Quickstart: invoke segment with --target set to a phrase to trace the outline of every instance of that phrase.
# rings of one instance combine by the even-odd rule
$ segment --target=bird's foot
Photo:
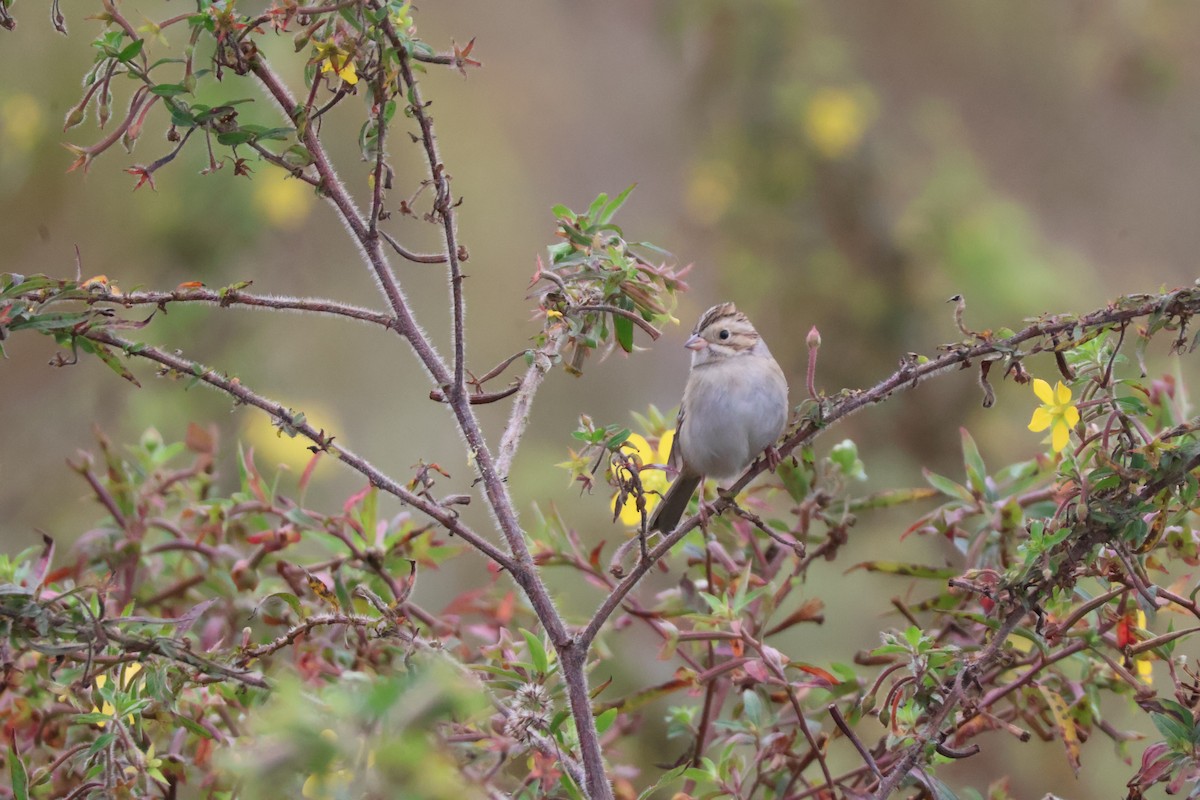
[[[774,445],[769,445],[764,451],[764,456],[767,466],[771,471],[775,471],[782,461],[782,457]]]

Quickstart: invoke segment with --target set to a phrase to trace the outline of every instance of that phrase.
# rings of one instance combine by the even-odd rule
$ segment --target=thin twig
[[[1040,339],[1120,324],[1158,312],[1185,313],[1200,313],[1200,290],[1178,290],[1163,296],[1158,296],[1132,305],[1107,307],[1081,317],[1053,318],[1033,323],[1007,339],[954,346],[942,355],[919,364],[906,363],[891,375],[869,389],[844,392],[841,398],[821,405],[818,419],[807,418],[776,448],[781,456],[785,456],[849,416],[940,375],[961,369],[963,365],[987,355],[1018,353],[1021,345]],[[665,556],[675,544],[689,534],[699,523],[701,515],[710,516],[723,512],[730,504],[730,500],[767,467],[761,459],[751,465],[727,490],[727,495],[705,505],[702,511],[683,521],[673,532],[665,535],[651,551],[649,561],[636,564],[597,609],[580,636],[585,645],[591,643],[608,617],[620,606],[623,597],[637,585],[652,566]],[[1035,343],[1024,355],[1053,350],[1053,345]]]
[[[417,509],[506,569],[513,569],[513,560],[463,523],[454,512],[409,490],[384,474],[367,461],[340,445],[335,445],[331,435],[313,428],[306,422],[298,422],[295,414],[280,404],[255,393],[239,380],[220,375],[199,363],[151,346],[137,345],[100,329],[93,329],[81,334],[88,338],[121,349],[130,355],[159,363],[183,375],[193,376],[202,382],[235,398],[240,402],[263,410],[283,425],[306,437],[322,450],[331,453],[344,463],[365,476],[371,483]]]
[[[335,301],[316,298],[303,298],[278,295],[259,295],[233,289],[213,290],[205,288],[182,288],[171,291],[138,291],[120,294],[109,287],[89,287],[90,295],[85,302],[92,303],[112,303],[129,308],[138,305],[153,305],[161,307],[171,303],[199,303],[215,305],[222,307],[237,306],[266,309],[299,311],[348,318],[389,328],[394,327],[395,319],[389,315],[361,307]]]
[[[882,773],[870,752],[864,745],[847,723],[836,704],[831,704],[826,708],[837,726],[858,751],[866,764],[877,777],[882,778]]]

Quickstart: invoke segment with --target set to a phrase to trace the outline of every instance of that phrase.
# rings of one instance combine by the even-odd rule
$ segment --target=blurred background
[[[526,285],[553,232],[552,203],[584,208],[596,194],[639,184],[617,220],[631,239],[652,241],[694,267],[673,328],[643,352],[589,363],[581,379],[557,372],[545,385],[510,483],[523,509],[554,504],[588,541],[624,539],[604,495],[580,496],[553,464],[564,459],[579,415],[631,426],[630,412],[676,405],[688,368],[682,343],[700,311],[729,299],[750,314],[790,377],[794,401],[804,398],[805,336],[814,323],[824,337],[816,384],[827,392],[871,385],[894,369],[900,356],[960,339],[946,298],[963,293],[971,329],[1012,328],[1043,312],[1087,312],[1124,293],[1157,291],[1193,281],[1200,189],[1200,59],[1194,45],[1200,5],[1165,2],[712,2],[707,0],[494,3],[445,0],[421,6],[415,18],[421,37],[441,51],[474,38],[482,70],[432,70],[422,81],[460,207],[461,238],[468,248],[469,364],[478,374],[525,346],[536,331]],[[203,176],[208,157],[198,140],[141,191],[125,169],[168,152],[163,118],[152,116],[132,156],[115,148],[82,173],[62,145],[100,140],[95,117],[64,134],[61,120],[77,101],[99,24],[84,18],[99,5],[64,3],[70,37],[55,34],[40,7],[17,3],[18,30],[0,35],[0,271],[72,276],[104,275],[127,291],[201,280],[211,288],[251,279],[254,291],[323,296],[380,307],[375,288],[331,211],[302,186],[260,163],[249,181],[227,167]],[[103,514],[64,461],[94,444],[93,425],[122,443],[154,427],[165,440],[180,440],[190,420],[220,428],[226,480],[234,479],[233,442],[255,446],[260,467],[302,469],[306,451],[220,395],[158,379],[139,365],[140,391],[93,361],[55,370],[52,342],[19,335],[0,366],[0,548],[11,553],[37,541],[37,530],[69,542]],[[329,319],[173,306],[145,336],[238,376],[251,387],[292,407],[391,474],[405,478],[419,460],[439,462],[465,488],[470,475],[448,415],[428,400],[426,377],[396,337]],[[959,426],[971,430],[991,468],[1039,453],[1041,436],[1024,430],[1035,402],[1029,387],[997,382],[997,407],[984,411],[972,371],[938,380],[828,432],[819,451],[848,436],[858,442],[872,489],[922,484],[920,466],[960,476]],[[888,597],[908,592],[905,581],[843,570],[868,557],[920,562],[943,557],[928,542],[898,539],[911,512],[863,519],[841,561],[813,568],[809,591],[829,601],[826,626],[804,630],[794,643],[812,663],[849,662],[855,650],[876,644]],[[946,772],[966,784],[1031,757],[1013,792],[1093,796],[1129,775],[1099,738],[1083,748],[1084,778],[1073,778],[1058,745],[1020,745],[992,733],[983,755]],[[396,271],[426,329],[447,351],[446,282],[441,267],[396,262]],[[344,104],[323,129],[345,181],[363,199],[368,171],[354,144],[364,105]],[[419,150],[402,133],[389,140],[397,173],[393,209],[425,176]],[[309,503],[334,508],[362,482],[329,461],[320,465]],[[251,83],[231,75],[204,103],[251,96],[243,118],[275,123],[275,109]],[[423,582],[423,605],[435,609],[484,573],[470,557],[443,580]],[[389,230],[414,250],[434,250],[439,239],[432,225],[395,215]],[[303,61],[285,35],[263,47],[297,90]],[[179,2],[124,2],[134,24],[184,11]],[[1194,359],[1162,359],[1165,341],[1155,344],[1155,370],[1194,373]],[[502,428],[508,408],[502,403],[479,412],[494,435]],[[591,594],[563,598],[579,617],[597,602]],[[1056,379],[1049,359],[1027,364],[1035,376]],[[674,742],[647,763],[673,760]],[[115,117],[129,97],[116,86]]]

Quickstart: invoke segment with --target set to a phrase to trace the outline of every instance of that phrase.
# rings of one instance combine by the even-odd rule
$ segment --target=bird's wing
[[[677,418],[675,433],[667,462],[668,466],[677,471],[681,471],[683,466],[683,461],[680,440],[685,417],[683,404],[681,406]]]

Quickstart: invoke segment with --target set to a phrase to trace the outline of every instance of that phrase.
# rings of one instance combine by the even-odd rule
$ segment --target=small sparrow
[[[785,429],[789,410],[787,381],[764,341],[744,314],[730,302],[711,307],[701,317],[684,347],[692,351],[690,370],[682,400],[668,465],[679,471],[649,523],[650,530],[669,532],[677,526],[693,493],[705,477],[730,478],[744,470],[758,454],[764,452],[773,464],[779,460],[773,445]]]

